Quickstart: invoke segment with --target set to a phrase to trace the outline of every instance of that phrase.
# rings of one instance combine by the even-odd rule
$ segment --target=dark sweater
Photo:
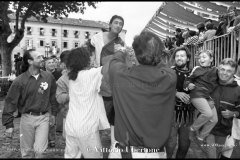
[[[198,98],[202,97],[204,98],[208,98],[210,97],[210,93],[217,87],[217,79],[218,81],[217,68],[215,67],[201,67],[199,66],[194,69],[190,76],[186,78],[186,86],[190,83],[194,83],[195,85],[195,89],[191,90],[190,94],[191,98]]]
[[[175,112],[175,122],[179,124],[180,125],[184,125],[190,123],[192,123],[193,119],[193,112],[194,108],[191,104],[187,104],[183,103],[180,99],[176,98]],[[170,67],[176,72],[177,79],[177,83],[176,90],[178,92],[183,92],[187,94],[189,94],[189,91],[184,90],[184,82],[187,76],[188,78],[189,74],[190,76],[191,70],[180,70],[182,69],[175,67],[177,66],[172,66],[174,67]]]
[[[220,85],[212,92],[211,96],[214,100],[215,102],[215,106],[217,110],[218,117],[218,121],[214,128],[213,128],[211,132],[213,135],[220,136],[226,136],[230,134],[231,133],[232,125],[233,118],[231,118],[227,119],[222,116],[221,111],[228,109],[228,110],[233,111],[237,111],[240,113],[240,88],[235,80],[231,84],[225,85]],[[240,114],[239,115],[237,118],[240,118]]]
[[[54,115],[56,115],[57,111],[57,102],[55,97],[56,89],[56,82],[54,78],[51,74],[46,71],[41,70],[39,76],[37,80],[31,75],[29,71],[27,71],[18,76],[14,81],[11,86],[6,97],[5,102],[4,108],[2,116],[2,121],[3,125],[7,128],[9,128],[13,127],[13,113],[18,109],[22,114],[28,112],[50,112]],[[47,82],[48,84],[48,88],[40,94],[39,90],[40,84],[43,82]]]
[[[114,131],[116,140],[124,143],[127,139],[127,133],[129,136],[129,143],[133,146],[142,146],[152,148],[159,148],[163,146],[169,137],[171,126],[171,121],[173,117],[173,113],[175,104],[176,84],[176,75],[174,71],[163,64],[156,66],[139,65],[128,68],[124,61],[123,53],[117,52],[110,63],[109,69],[110,81],[110,85],[112,89],[115,114],[115,126]]]

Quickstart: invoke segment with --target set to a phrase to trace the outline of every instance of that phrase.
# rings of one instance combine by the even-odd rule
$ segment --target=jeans
[[[194,122],[191,127],[196,131],[197,131],[202,127],[203,127],[199,133],[199,137],[203,139],[207,136],[208,136],[211,131],[216,124],[218,120],[216,108],[214,106],[212,110],[209,104],[214,102],[210,101],[205,100],[207,99],[201,98],[192,98],[191,102],[197,109],[201,114],[200,115]]]
[[[49,142],[53,141],[54,143],[56,139],[56,124],[55,124],[51,126],[49,124],[49,131],[48,138]],[[55,116],[55,118],[56,118],[56,117]]]
[[[174,151],[177,144],[177,138],[178,140],[178,147],[176,155],[176,158],[185,158],[187,153],[190,146],[189,133],[189,125],[181,125],[180,127],[176,124],[178,123],[174,123],[174,125],[172,126],[169,138],[165,146],[166,147],[167,157],[168,158],[172,158],[173,154]]]
[[[44,158],[43,154],[47,148],[48,142],[49,122],[49,113],[45,113],[47,114],[36,116],[28,114],[22,114],[22,116],[20,122],[20,145],[22,158]]]

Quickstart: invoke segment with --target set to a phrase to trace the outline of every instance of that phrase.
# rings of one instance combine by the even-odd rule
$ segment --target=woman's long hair
[[[70,70],[69,71],[68,75],[70,80],[76,80],[78,75],[78,72],[87,68],[90,64],[90,56],[92,55],[90,51],[86,48],[88,47],[81,47],[71,50],[68,56],[67,61],[66,67]]]
[[[21,73],[20,74],[27,71],[29,67],[28,59],[29,61],[29,59],[33,60],[32,56],[31,56],[30,52],[34,51],[36,51],[32,49],[30,50],[26,50],[23,55],[23,61],[20,68],[21,68]]]

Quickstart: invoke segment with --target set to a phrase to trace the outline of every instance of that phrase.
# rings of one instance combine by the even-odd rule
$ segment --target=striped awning
[[[204,8],[207,8],[218,11],[222,14],[227,12],[227,7],[220,5],[218,5],[214,3],[203,1],[198,1],[196,2]]]
[[[222,1],[220,2],[230,6],[234,6],[238,8],[240,8],[240,4],[234,2],[228,1]],[[213,2],[215,2],[214,0]],[[217,1],[216,0],[216,2],[217,2]]]
[[[200,7],[192,5],[191,5],[183,1],[169,2],[165,1],[156,12],[145,27],[144,30],[146,29],[152,32],[153,32],[162,38],[162,37],[171,36],[169,37],[175,36],[174,33],[177,27],[178,28],[183,29],[190,28],[188,29],[197,31],[197,27],[196,27],[198,23],[203,22],[208,18],[206,17],[202,17],[199,15],[197,15],[190,11],[183,8],[187,8],[198,12],[215,16],[217,16],[221,14],[226,14],[227,10],[227,5],[225,6],[221,5],[221,2],[217,3],[212,1],[196,1],[195,4],[197,3]],[[240,6],[240,2],[234,2],[224,1],[224,3],[231,4],[236,6]],[[217,27],[219,22],[212,20],[216,27]],[[208,8],[212,10],[212,11],[206,9]]]
[[[157,17],[154,17],[158,19],[163,19],[169,22],[179,26],[182,26],[183,30],[185,28],[189,28],[190,29],[191,27],[192,31],[195,27],[196,29],[196,26],[188,24],[185,24],[178,21],[174,19],[160,13],[160,15],[159,13]]]
[[[174,17],[182,21],[184,21],[190,23],[194,25],[194,24],[198,24],[200,22],[204,22],[205,20],[205,18],[203,18],[200,16],[196,15],[193,13],[184,9],[184,8],[180,6],[175,2],[166,2],[166,5],[164,6],[162,11],[160,11],[168,16]]]
[[[149,28],[150,28],[158,31],[160,34],[168,36],[175,36],[174,33],[168,32],[170,31],[165,30],[159,26],[153,23],[150,24],[146,27]]]
[[[202,13],[209,14],[217,16],[220,15],[219,13],[214,10],[212,11],[205,10],[194,6],[192,6],[186,3],[179,1],[175,2],[181,6],[194,10]]]
[[[162,20],[158,18],[155,18],[152,22],[156,23],[163,26],[164,27],[169,29],[175,32],[176,31],[176,27],[170,25]]]
[[[238,16],[240,13],[240,4],[235,2],[227,1],[219,1],[221,2],[213,1],[209,1],[211,2],[217,4],[215,3],[223,4],[222,7],[224,4],[228,6],[233,6],[237,7],[237,11],[236,9]],[[224,7],[226,8],[226,12],[227,11],[227,7],[225,5]]]
[[[149,28],[145,28],[145,31],[149,31],[157,35],[157,37],[158,35],[160,39],[163,40],[166,38],[166,35],[162,35],[157,31],[153,29]]]

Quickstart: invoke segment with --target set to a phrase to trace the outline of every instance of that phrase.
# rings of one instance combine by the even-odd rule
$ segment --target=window
[[[55,37],[57,36],[57,33],[56,29],[52,29],[52,36]]]
[[[63,42],[63,48],[68,48],[68,43],[67,42]]]
[[[40,36],[44,36],[44,28],[40,28]]]
[[[33,40],[31,39],[26,39],[25,43],[27,44],[25,44],[26,46],[27,51],[29,49],[33,49]]]
[[[78,42],[75,42],[74,45],[75,48],[77,48],[79,44]]]
[[[40,44],[39,42],[40,47],[44,47],[44,40],[40,40]]]
[[[68,32],[69,31],[65,30],[63,32],[63,37],[68,37]]]
[[[30,46],[30,39],[26,39],[25,44],[26,46]]]
[[[87,30],[87,32],[85,32],[85,39],[89,39],[90,34]]]
[[[27,27],[27,35],[31,35],[32,33],[32,28],[31,27]]]
[[[74,31],[74,36],[75,38],[79,38],[79,31]]]
[[[56,40],[52,40],[51,43],[52,46],[56,46],[57,43]]]

